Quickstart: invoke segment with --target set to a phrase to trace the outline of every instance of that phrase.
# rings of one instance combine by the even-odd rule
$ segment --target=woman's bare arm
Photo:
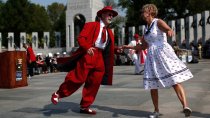
[[[159,19],[157,22],[158,28],[167,34],[167,36],[171,37],[174,36],[174,32],[173,31],[163,20]]]

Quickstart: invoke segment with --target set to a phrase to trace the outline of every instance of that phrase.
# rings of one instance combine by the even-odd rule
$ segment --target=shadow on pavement
[[[150,112],[138,110],[133,110],[125,109],[115,108],[104,106],[93,105],[93,107],[98,109],[104,111],[112,112],[112,114],[113,112],[112,117],[121,117],[118,115],[123,115],[133,117],[131,116],[136,117],[145,117],[149,115],[150,114],[152,113]]]
[[[70,109],[72,112],[79,113],[79,104],[71,102],[60,102],[56,105],[52,104],[46,105],[44,107],[41,111],[42,111],[43,115],[47,116],[51,116],[53,114],[60,114],[69,112]]]
[[[43,109],[37,108],[35,108],[27,107],[15,110],[13,112],[33,113],[38,114],[43,114],[43,115],[48,117],[52,115],[65,114],[69,114],[73,115],[72,113],[68,113],[69,111],[69,110],[73,112],[75,116],[78,114],[78,116],[81,116],[81,114],[79,114],[79,107],[80,105],[76,103],[70,102],[60,102],[56,105],[50,104],[44,106]],[[144,117],[148,116],[151,112],[144,111],[138,110],[131,110],[127,109],[115,108],[105,106],[93,105],[92,107],[93,109],[97,109],[103,111],[107,111],[111,113],[112,117],[120,117],[120,115],[124,115],[130,117]],[[101,112],[98,112],[98,116],[100,113]]]
[[[202,118],[210,118],[210,114],[203,113],[195,111],[193,111],[191,115],[192,116]]]

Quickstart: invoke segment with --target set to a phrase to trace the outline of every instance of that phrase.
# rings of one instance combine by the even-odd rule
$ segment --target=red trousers
[[[102,52],[102,50],[96,48],[96,49],[93,56],[86,54],[77,62],[77,64],[76,68],[69,72],[68,73],[66,76],[65,80],[60,86],[58,91],[57,92],[61,98],[69,96],[75,92],[77,90],[84,84],[84,86],[82,92],[82,99],[80,104],[82,108],[86,108],[90,106],[94,101],[100,86],[105,70]]]

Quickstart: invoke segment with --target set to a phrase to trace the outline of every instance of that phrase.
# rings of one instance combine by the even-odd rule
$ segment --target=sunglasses
[[[112,16],[113,18],[113,14],[109,14],[107,15],[111,17]]]

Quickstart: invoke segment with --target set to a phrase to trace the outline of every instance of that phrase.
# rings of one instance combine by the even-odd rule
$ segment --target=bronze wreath
[[[210,15],[207,19],[207,23],[210,24]]]

